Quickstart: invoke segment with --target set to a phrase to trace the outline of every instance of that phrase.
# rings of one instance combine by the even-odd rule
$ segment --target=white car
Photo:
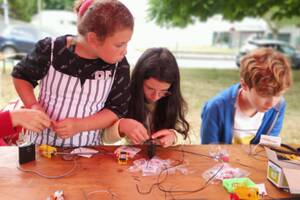
[[[284,54],[290,61],[293,68],[300,69],[300,53],[296,51],[296,49],[289,44],[285,42],[277,40],[273,40],[262,39],[258,40],[252,40],[248,41],[244,46],[243,45],[236,56],[236,63],[238,67],[240,66],[240,62],[243,56],[247,54],[251,51],[255,49],[265,47],[269,47],[274,49]]]

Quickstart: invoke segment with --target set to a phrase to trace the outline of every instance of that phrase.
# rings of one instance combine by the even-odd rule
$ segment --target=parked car
[[[240,66],[240,62],[243,56],[255,49],[263,47],[269,47],[274,49],[282,53],[288,58],[291,63],[292,67],[295,68],[299,69],[300,67],[300,53],[296,51],[296,49],[287,43],[282,41],[277,40],[273,40],[261,39],[259,40],[252,40],[248,41],[244,46],[243,45],[236,56],[236,63],[238,67]]]
[[[30,25],[9,25],[2,30],[0,34],[0,51],[4,56],[9,57],[19,58],[25,55],[31,51],[34,47],[35,43],[39,40],[47,36],[53,37],[53,33],[42,30],[37,27]]]

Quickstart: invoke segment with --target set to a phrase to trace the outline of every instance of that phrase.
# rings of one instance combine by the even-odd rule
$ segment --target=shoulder
[[[51,38],[50,45],[51,45],[53,41],[54,43],[54,48],[56,49],[58,48],[59,50],[63,49],[67,49],[68,38],[73,37],[75,36],[72,35],[63,35],[55,38]]]
[[[47,37],[43,39],[42,39],[37,42],[35,46],[37,53],[39,52],[43,54],[50,51],[51,47],[51,43],[52,39],[53,38]]]
[[[238,90],[240,86],[239,84],[235,84],[223,90],[218,94],[209,100],[205,103],[205,108],[207,109],[226,108],[231,107],[235,103],[238,92]]]
[[[66,43],[66,37],[68,36],[62,36],[55,38],[47,37],[42,39],[37,42],[35,47],[36,49],[36,53],[46,54],[49,55],[50,50],[51,52],[52,43],[54,43],[54,48],[57,49],[57,48],[60,49],[65,47]]]
[[[284,98],[282,98],[271,110],[270,108],[270,112],[279,112],[285,110],[286,104],[286,102]]]

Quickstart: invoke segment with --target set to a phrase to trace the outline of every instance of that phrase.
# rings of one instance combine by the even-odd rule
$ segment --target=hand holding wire
[[[144,126],[144,125],[134,119],[124,118],[120,120],[119,126],[119,130],[120,134],[124,134],[131,140],[133,144],[142,144],[147,140],[149,139],[149,134],[148,136],[147,130]]]
[[[174,144],[176,141],[176,136],[173,130],[168,129],[165,129],[158,131],[152,134],[151,138],[154,139],[157,145],[160,145],[165,148],[170,146]]]

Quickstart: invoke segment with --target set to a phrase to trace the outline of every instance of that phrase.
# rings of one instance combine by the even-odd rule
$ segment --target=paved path
[[[212,54],[186,53],[174,53],[175,56],[177,60],[179,67],[190,68],[207,68],[228,69],[237,69],[237,67],[235,63],[235,56],[230,54]],[[130,52],[127,56],[128,59],[131,64],[131,66],[134,66],[134,64],[137,60],[140,54],[136,53],[137,54],[130,54]]]

